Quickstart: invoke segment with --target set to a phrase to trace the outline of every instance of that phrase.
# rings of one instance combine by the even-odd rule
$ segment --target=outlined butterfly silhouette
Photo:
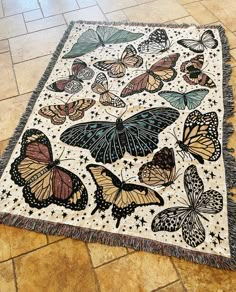
[[[184,241],[190,246],[194,248],[201,244],[205,241],[206,233],[205,229],[200,218],[206,221],[210,220],[202,214],[216,214],[222,211],[223,207],[223,196],[218,192],[214,190],[209,190],[204,192],[204,186],[202,180],[199,176],[195,165],[191,165],[185,170],[184,177],[184,184],[187,197],[188,201],[184,200],[184,204],[187,206],[179,206],[168,208],[162,211],[155,216],[152,222],[151,228],[153,232],[165,231],[170,232],[176,232],[181,228]]]
[[[72,65],[71,70],[72,71],[69,75],[69,76],[63,79],[60,79],[54,82],[47,86],[47,89],[53,91],[57,92],[61,92],[65,91],[66,93],[73,94],[78,93],[83,87],[82,83],[86,80],[91,80],[93,77],[95,73],[94,73],[93,69],[87,67],[87,64],[81,60],[77,58],[78,59],[75,59]]]
[[[140,67],[143,63],[143,61],[142,57],[138,56],[137,53],[136,49],[132,45],[128,45],[123,52],[121,56],[121,57],[116,60],[111,60],[99,61],[94,64],[93,65],[98,69],[103,71],[107,71],[109,77],[114,78],[120,78],[124,76],[127,68],[136,68]]]
[[[177,54],[172,54],[161,59],[155,63],[144,73],[133,79],[126,85],[122,91],[120,96],[123,97],[129,96],[134,94],[139,93],[146,91],[150,93],[154,93],[160,90],[163,86],[163,81],[168,82],[174,80],[177,75],[177,73],[174,67],[180,55],[181,54],[175,53]]]
[[[141,166],[139,170],[138,175],[140,182],[153,187],[162,186],[166,187],[172,185],[177,178],[175,159],[173,148],[164,147],[156,153],[155,154],[152,160],[152,161],[146,163]]]
[[[117,44],[130,42],[138,39],[143,36],[143,33],[134,33],[123,29],[119,29],[115,27],[103,26],[97,26],[96,30],[92,29],[89,29],[81,34],[77,41],[69,52],[62,57],[65,58],[72,58],[79,57],[91,52],[100,47],[104,47],[109,44]]]
[[[158,94],[171,104],[174,107],[180,110],[184,110],[186,107],[190,110],[197,108],[201,103],[202,101],[209,92],[209,90],[207,89],[196,89],[186,93],[182,93],[174,91],[162,91],[158,93]]]
[[[170,41],[165,30],[166,29],[156,29],[155,31],[151,33],[147,40],[144,41],[140,43],[138,47],[138,51],[141,53],[148,53],[153,54],[162,53],[166,51],[170,48]]]
[[[125,102],[118,96],[111,92],[109,88],[108,87],[108,81],[106,75],[103,73],[99,73],[96,77],[94,82],[91,87],[92,91],[100,95],[100,96],[99,100],[102,105],[106,106],[110,106],[114,107],[121,108],[125,107]]]
[[[199,85],[204,86],[210,88],[214,88],[217,86],[216,85],[212,79],[205,73],[203,71],[204,55],[202,54],[203,55],[198,55],[188,61],[183,62],[180,68],[181,72],[185,73],[183,76],[183,78],[188,84],[193,85]]]
[[[80,99],[69,103],[70,97],[69,100],[63,104],[58,105],[51,105],[40,108],[38,112],[40,115],[48,119],[50,119],[52,124],[57,125],[62,125],[66,120],[67,115],[68,117],[71,121],[75,121],[83,118],[84,116],[84,112],[91,108],[95,103],[95,100],[91,99]]]
[[[182,151],[178,151],[182,158],[186,157],[187,155],[192,156],[197,159],[199,163],[204,164],[204,160],[213,161],[218,160],[221,154],[221,147],[220,143],[218,139],[218,118],[216,112],[210,112],[203,114],[199,111],[195,110],[188,115],[186,119],[184,125],[182,142],[175,137],[179,146]]]
[[[86,207],[88,199],[87,191],[84,185],[78,176],[66,169],[59,166],[60,162],[60,159],[53,160],[53,155],[50,141],[44,133],[36,129],[26,130],[22,138],[20,156],[15,159],[11,166],[10,172],[12,180],[19,186],[23,187],[23,196],[30,207],[33,207],[39,209],[46,207],[52,203],[58,205],[75,210],[82,210]]]
[[[120,117],[116,119],[116,122],[99,121],[82,123],[77,124],[65,130],[60,136],[60,140],[68,145],[75,146],[90,150],[92,156],[96,162],[109,163],[115,162],[123,157],[126,152],[133,156],[146,156],[158,147],[159,135],[164,129],[172,124],[179,117],[179,113],[176,109],[162,107],[144,110],[124,120]]]
[[[95,192],[95,203],[97,204],[95,208],[92,212],[92,215],[98,210],[104,211],[112,205],[112,216],[117,220],[116,224],[116,228],[119,228],[121,218],[126,218],[127,214],[129,216],[135,211],[136,207],[144,206],[149,205],[154,205],[163,206],[164,202],[163,198],[155,191],[151,189],[144,186],[135,184],[127,183],[124,181],[120,181],[120,179],[109,170],[103,166],[94,164],[90,164],[85,167],[90,173],[95,183],[97,188]]]
[[[218,45],[218,41],[216,40],[214,35],[212,31],[211,30],[207,30],[201,35],[200,39],[196,40],[197,39],[182,39],[177,41],[177,43],[181,45],[186,48],[187,48],[196,53],[203,53],[205,49],[209,48],[210,49],[215,49]]]

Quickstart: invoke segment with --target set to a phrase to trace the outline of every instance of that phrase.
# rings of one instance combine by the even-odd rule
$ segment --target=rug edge
[[[36,101],[47,80],[51,73],[69,35],[75,23],[120,25],[123,24],[141,26],[154,26],[176,28],[185,28],[193,26],[200,28],[209,28],[218,29],[222,44],[223,64],[223,96],[225,112],[224,116],[223,135],[223,149],[226,177],[226,182],[228,193],[228,211],[230,238],[230,247],[233,258],[227,258],[222,256],[207,254],[182,248],[172,245],[153,241],[153,240],[130,236],[117,234],[72,226],[66,224],[59,224],[48,221],[41,221],[37,219],[29,218],[18,215],[13,215],[6,213],[0,213],[0,223],[23,228],[30,230],[53,235],[62,235],[83,240],[87,242],[99,242],[105,244],[120,246],[125,246],[140,250],[143,250],[169,256],[174,256],[188,260],[196,263],[209,265],[215,267],[225,269],[236,270],[236,244],[232,244],[236,241],[236,204],[230,198],[231,194],[229,190],[236,185],[236,162],[234,157],[230,154],[234,149],[228,149],[227,145],[229,138],[234,131],[232,124],[226,122],[227,118],[233,115],[234,108],[232,87],[228,84],[231,73],[231,65],[227,63],[230,59],[228,39],[225,34],[225,29],[220,25],[172,24],[146,23],[127,22],[125,21],[119,22],[94,21],[71,21],[59,43],[47,67],[31,97],[24,113],[13,135],[10,139],[7,147],[0,159],[0,178],[22,133]],[[60,225],[60,228],[56,227],[56,225]]]

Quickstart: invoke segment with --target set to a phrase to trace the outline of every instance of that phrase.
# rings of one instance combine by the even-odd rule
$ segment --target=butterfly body
[[[67,144],[84,148],[89,149],[92,156],[98,162],[107,163],[111,163],[123,157],[126,152],[134,156],[145,156],[157,148],[158,138],[158,134],[168,126],[172,124],[179,116],[179,112],[174,109],[162,107],[164,108],[154,108],[142,111],[134,115],[127,119],[123,120],[119,118],[114,122],[105,122],[101,121],[77,124],[65,130],[59,139]]]
[[[51,144],[47,136],[40,131],[35,129],[30,129],[25,132],[23,136],[20,156],[15,159],[11,166],[10,174],[13,181],[18,185],[23,187],[23,196],[28,204],[32,207],[40,209],[46,207],[52,203],[66,207],[75,210],[81,210],[86,208],[88,196],[86,188],[78,176],[64,168],[59,166],[61,160],[57,159],[53,159]]]
[[[155,191],[144,186],[140,185],[133,184],[122,181],[115,175],[109,170],[103,166],[94,164],[86,165],[86,168],[90,173],[95,183],[97,188],[95,192],[95,200],[96,206],[92,212],[92,215],[98,210],[104,211],[112,205],[112,213],[113,217],[117,220],[116,224],[116,228],[118,228],[120,223],[121,218],[126,218],[127,214],[129,216],[134,212],[136,207],[140,206],[151,205],[157,205],[162,206],[164,203],[163,198]]]

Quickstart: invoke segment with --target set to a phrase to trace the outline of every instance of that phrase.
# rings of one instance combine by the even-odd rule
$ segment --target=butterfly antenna
[[[125,182],[127,182],[132,179],[137,177],[134,177],[136,176],[128,178]]]
[[[59,101],[64,103],[64,104],[68,103],[64,101],[59,98],[55,97],[55,99],[59,100]]]
[[[117,120],[118,117],[110,113],[105,109],[105,112],[109,115],[115,117]]]
[[[68,103],[75,93],[73,94],[69,97],[69,98],[66,103]]]
[[[121,119],[122,117],[125,113],[126,113],[128,108],[127,104],[125,104],[125,110],[120,117]]]
[[[145,64],[146,70],[147,72],[148,69],[147,64],[147,60]]]
[[[65,150],[65,148],[64,146],[63,150],[58,159],[59,159],[59,161],[62,156]]]
[[[60,162],[64,161],[68,161],[77,160],[75,159],[64,159],[59,161],[62,161]]]
[[[121,174],[122,182],[124,182],[123,171],[123,169],[121,169]]]
[[[70,76],[71,74],[71,73],[68,67],[67,69]]]

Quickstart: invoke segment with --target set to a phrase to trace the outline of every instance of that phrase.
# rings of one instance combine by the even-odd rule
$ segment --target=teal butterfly
[[[83,33],[81,35],[68,53],[63,56],[63,58],[72,58],[79,57],[91,52],[100,47],[104,47],[107,44],[114,44],[125,43],[136,40],[144,35],[141,33],[135,33],[114,27],[104,26],[97,26],[97,30],[89,29]]]
[[[197,108],[201,103],[201,102],[204,98],[209,92],[209,90],[207,89],[195,89],[197,90],[193,90],[186,93],[181,93],[173,91],[165,91],[159,92],[159,95],[165,99],[167,101],[174,107],[180,110],[184,110],[186,106],[190,110]]]

